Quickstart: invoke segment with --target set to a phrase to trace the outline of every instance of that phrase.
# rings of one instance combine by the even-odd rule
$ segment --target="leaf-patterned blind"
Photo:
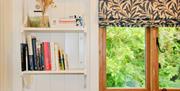
[[[116,26],[135,26],[133,27],[142,26],[154,26],[175,27],[180,26],[180,0],[99,0],[99,25],[102,26],[109,26],[107,25]]]

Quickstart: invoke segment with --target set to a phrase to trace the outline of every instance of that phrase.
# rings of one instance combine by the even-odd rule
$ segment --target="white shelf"
[[[64,33],[68,32],[66,33],[70,32],[75,33],[73,32],[77,33],[75,32],[80,33],[78,32],[85,33],[86,32],[85,28],[81,27],[67,28],[35,28],[31,27],[33,28],[29,27],[25,27],[21,30],[24,30],[21,32],[60,32]]]
[[[47,75],[51,74],[55,75],[64,74],[70,74],[81,75],[85,75],[86,73],[86,71],[84,70],[67,70],[63,71],[24,71],[23,70],[22,75]]]

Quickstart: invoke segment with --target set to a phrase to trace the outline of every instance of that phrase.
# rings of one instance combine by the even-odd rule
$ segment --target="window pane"
[[[174,87],[175,88],[180,88],[180,28],[159,28],[159,38],[160,48],[161,50],[159,52],[159,79],[160,87],[165,87],[170,88]]]
[[[137,28],[113,27],[109,27],[107,28],[106,45],[106,76],[107,78],[106,83],[107,87],[145,87],[145,28]]]

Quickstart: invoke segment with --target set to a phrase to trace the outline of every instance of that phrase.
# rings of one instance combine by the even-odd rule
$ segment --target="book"
[[[64,54],[65,67],[67,71],[69,68],[68,59],[68,55],[66,54]]]
[[[49,42],[44,42],[44,60],[45,70],[51,70],[51,63],[50,50],[50,46]]]
[[[54,45],[55,49],[54,53],[55,57],[55,61],[56,69],[58,72],[60,69],[59,56],[58,51],[59,53],[59,49],[57,44]]]
[[[57,70],[56,69],[56,65],[54,64],[56,64],[55,59],[55,46],[54,42],[50,42],[51,55],[51,66],[53,71]]]
[[[20,44],[21,50],[21,70],[24,71],[26,70],[26,66],[27,56],[27,44],[26,43],[22,43]]]
[[[44,43],[41,43],[40,46],[41,46],[41,50],[40,63],[40,70],[44,70],[45,69],[44,64]]]
[[[37,49],[36,47],[36,54],[37,54],[36,56],[37,60],[36,58],[37,63],[36,61],[37,65],[37,70],[41,70],[40,67],[41,55],[41,47],[40,42],[41,41],[37,40],[36,45]]]
[[[58,58],[60,70],[63,70],[62,66],[62,62],[61,59],[62,59],[61,56],[62,58],[61,54],[61,50],[59,48],[58,53]]]
[[[51,27],[64,27],[62,28],[69,27],[76,27],[76,19],[72,19],[66,18],[68,19],[64,18],[52,18],[50,22]]]
[[[32,36],[30,35],[28,35],[27,38],[28,52],[28,70],[34,70],[33,58],[33,54],[32,41]]]
[[[64,57],[64,51],[62,49],[61,54],[61,61],[60,59],[61,63],[61,69],[64,70],[65,70],[65,66]]]
[[[36,46],[36,37],[33,36],[32,39],[32,44],[33,56],[33,60],[34,70],[38,70],[37,65],[37,59]]]
[[[51,51],[50,46],[50,42],[48,42],[48,60],[49,58],[48,63],[50,70],[52,70],[51,57]]]

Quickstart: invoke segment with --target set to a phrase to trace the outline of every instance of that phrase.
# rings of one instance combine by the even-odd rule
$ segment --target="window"
[[[159,28],[159,42],[160,46],[159,57],[159,86],[162,88],[180,88],[180,29],[178,28]]]
[[[180,91],[180,50],[180,33],[178,28],[138,28],[116,27],[107,27],[105,28],[100,28],[100,81],[99,83],[100,87],[100,91],[156,91],[160,90],[175,91]],[[157,51],[159,47],[159,52]]]
[[[145,28],[128,28],[112,27],[108,27],[106,33],[106,76],[106,83],[107,87],[143,87],[141,88],[145,87]]]

